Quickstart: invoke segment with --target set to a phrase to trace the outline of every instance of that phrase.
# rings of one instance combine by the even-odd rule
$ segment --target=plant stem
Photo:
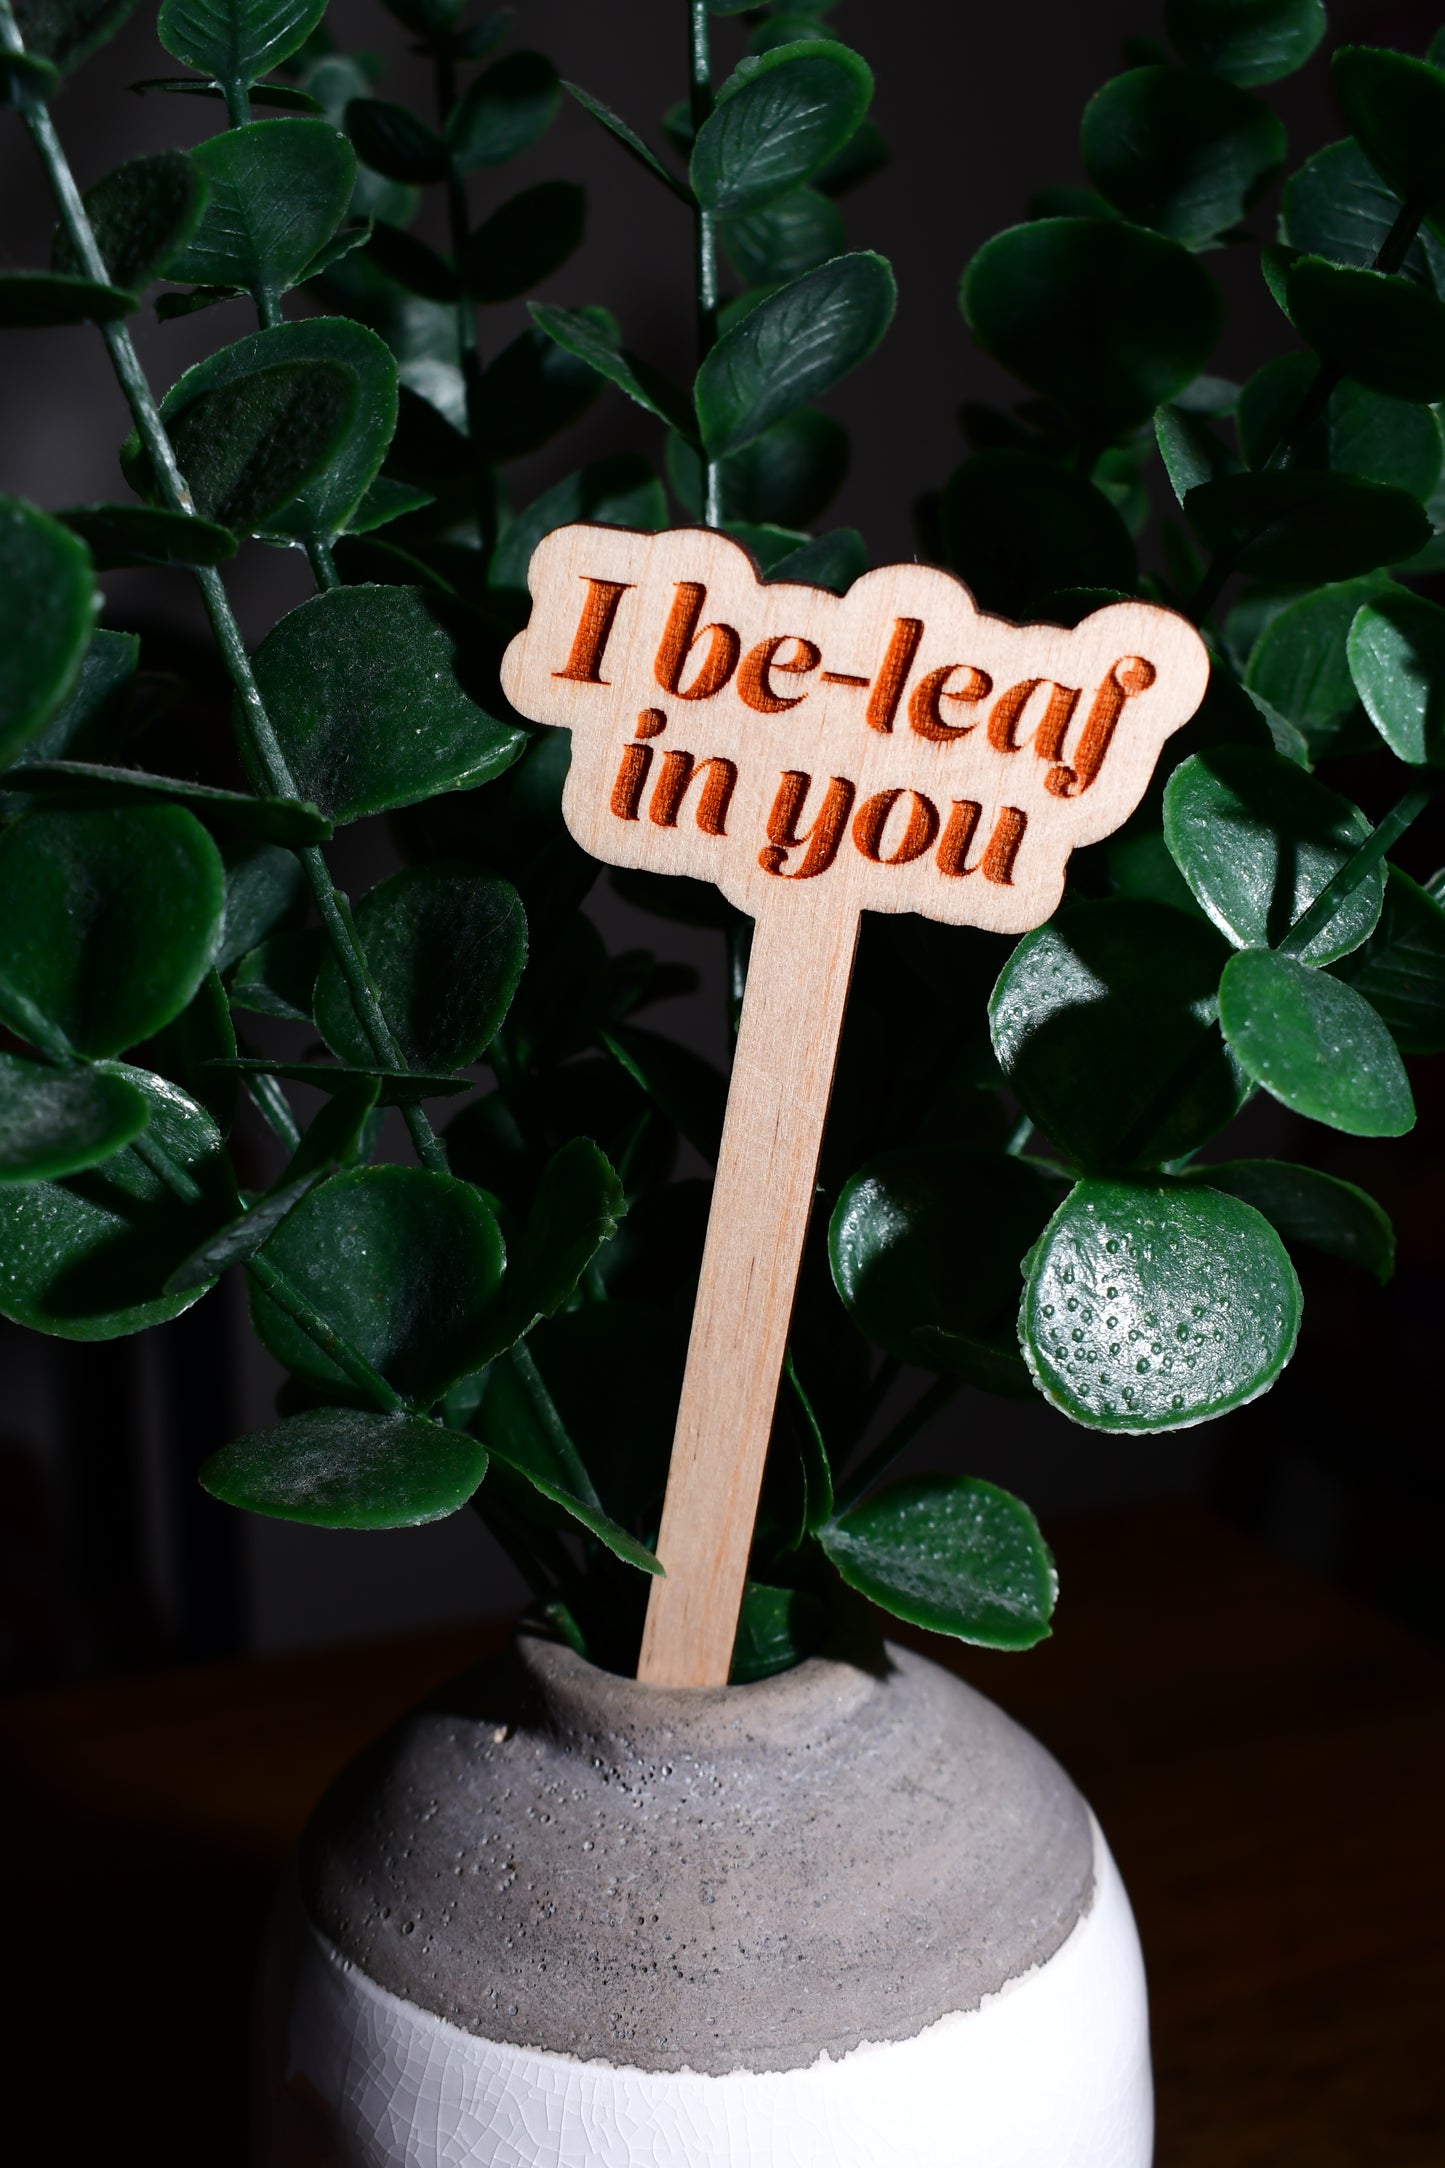
[[[465,182],[449,158],[446,188],[450,247],[458,284],[455,312],[459,358],[464,387],[475,516],[479,547],[485,559],[496,546],[496,506],[485,449],[485,422],[482,360],[477,336],[475,304],[461,285],[461,270],[471,225]],[[437,112],[443,131],[456,101],[455,66],[450,52],[434,49]]]
[[[248,1272],[284,1312],[324,1354],[385,1412],[405,1412],[406,1402],[346,1339],[337,1333],[281,1269],[268,1259],[263,1248],[247,1261]]]
[[[1440,785],[1433,781],[1414,787],[1404,795],[1326,885],[1277,945],[1276,953],[1292,957],[1300,957],[1312,939],[1328,925],[1343,904],[1432,801]]]
[[[562,1420],[526,1342],[522,1339],[509,1350],[506,1358],[523,1389],[576,1496],[586,1505],[600,1511],[601,1503],[586,1467]]]
[[[694,209],[696,327],[699,365],[705,360],[716,342],[719,297],[714,215],[697,202]],[[690,103],[692,124],[695,138],[714,108],[711,68],[708,0],[690,0]],[[722,523],[721,464],[703,453],[703,515],[706,526],[717,527]]]
[[[846,1513],[881,1476],[924,1426],[956,1397],[962,1386],[961,1379],[938,1375],[933,1383],[898,1420],[865,1459],[836,1495],[834,1513],[835,1519]]]
[[[335,563],[331,544],[322,534],[316,533],[308,537],[305,544],[306,553],[318,588],[322,591],[333,591],[342,584]]]

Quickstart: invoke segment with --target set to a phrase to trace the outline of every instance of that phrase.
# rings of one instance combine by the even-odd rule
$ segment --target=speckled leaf
[[[846,1583],[888,1611],[916,1625],[978,1645],[1011,1650],[1029,1648],[1047,1636],[1057,1595],[1057,1574],[1034,1516],[1020,1499],[978,1478],[933,1476],[896,1481],[822,1530],[818,1540]]]
[[[63,74],[75,68],[118,32],[133,10],[136,0],[14,0],[14,12],[27,50],[55,64]]]
[[[419,587],[362,585],[316,595],[281,619],[253,658],[256,678],[297,787],[337,824],[486,781],[504,771],[523,750],[527,737],[520,724],[499,718],[494,664],[481,622],[461,606]]]
[[[148,1100],[122,1075],[87,1067],[64,1069],[45,1067],[12,1054],[0,1053],[0,1184],[31,1183],[75,1173],[111,1157],[144,1128],[150,1112]]]
[[[1237,948],[1276,946],[1371,832],[1371,823],[1352,803],[1275,753],[1244,747],[1219,747],[1184,761],[1169,778],[1164,801],[1165,836],[1172,856],[1205,913]],[[1359,946],[1374,928],[1384,900],[1384,868],[1372,869],[1309,943],[1301,959],[1315,966],[1333,961]]]
[[[1365,601],[1350,625],[1347,643],[1348,666],[1363,705],[1382,738],[1398,758],[1411,764],[1445,766],[1445,608],[1409,591],[1397,591]]]
[[[1367,1000],[1340,979],[1266,950],[1252,949],[1233,956],[1220,979],[1219,1019],[1237,1059],[1252,1079],[1296,1112],[1358,1136],[1402,1135],[1414,1125],[1415,1113],[1409,1082],[1390,1032]]]
[[[221,1502],[267,1516],[335,1529],[392,1529],[426,1524],[456,1512],[479,1486],[487,1470],[487,1455],[476,1439],[419,1417],[343,1408],[321,1408],[290,1417],[270,1429],[244,1436],[209,1456],[198,1473],[202,1487]]]
[[[400,871],[369,892],[356,909],[357,930],[380,1003],[409,1067],[443,1073],[479,1059],[505,1016],[527,960],[527,928],[520,899],[510,883],[474,871],[451,868],[419,868]],[[329,951],[320,970],[315,997],[315,1020],[331,1048],[345,1060],[367,1065],[375,1053],[358,1019],[337,959]]]
[[[1389,867],[1384,908],[1372,937],[1337,967],[1336,975],[1347,981],[1378,1012],[1400,1049],[1407,1054],[1445,1053],[1445,912],[1436,894],[1425,890],[1394,866]]]
[[[1192,1426],[1253,1400],[1270,1387],[1294,1351],[1303,1304],[1297,1278],[1278,1234],[1254,1207],[1203,1186],[1085,1179],[1057,1211],[1030,1259],[1019,1337],[1036,1382],[1047,1400],[1071,1419],[1092,1428],[1135,1434]]]
[[[92,637],[96,600],[90,557],[84,545],[60,523],[20,500],[0,498],[0,766],[14,760],[44,727],[75,682]]]

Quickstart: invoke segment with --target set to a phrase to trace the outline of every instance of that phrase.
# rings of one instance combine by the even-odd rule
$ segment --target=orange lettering
[[[938,832],[939,815],[931,800],[916,791],[891,789],[873,795],[863,802],[854,818],[852,832],[854,841],[861,854],[874,863],[896,865],[909,863],[929,848]],[[912,801],[904,834],[894,849],[885,855],[881,850],[883,835],[894,806],[905,795]]]
[[[1051,768],[1045,779],[1045,787],[1056,796],[1067,797],[1083,795],[1100,770],[1125,703],[1154,684],[1157,673],[1150,661],[1136,657],[1125,657],[1116,662],[1096,694],[1071,767],[1062,764]],[[1062,743],[1062,732],[1058,743],[1047,757],[1058,758]]]
[[[706,597],[706,586],[697,582],[679,582],[655,661],[654,672],[657,682],[670,694],[695,701],[712,697],[726,684],[737,662],[741,643],[735,629],[719,623],[697,630]],[[684,687],[680,681],[688,656],[703,637],[709,642],[691,685]]]
[[[684,795],[695,776],[707,773],[696,809],[696,824],[701,831],[716,836],[725,835],[725,818],[738,775],[736,763],[717,755],[698,763],[690,753],[677,750],[666,752],[649,807],[649,819],[658,826],[675,827]]]
[[[1080,696],[1079,691],[1040,679],[1029,679],[1014,685],[1002,695],[991,713],[987,734],[988,742],[994,750],[1018,751],[1017,727],[1033,694],[1046,683],[1050,689],[1048,703],[1035,735],[1035,742],[1042,757],[1055,760]]]
[[[900,618],[895,621],[883,662],[873,682],[864,717],[868,725],[883,732],[891,731],[903,689],[923,634],[923,621],[912,618]]]
[[[949,877],[963,877],[980,870],[985,879],[998,885],[1012,885],[1013,866],[1027,825],[1027,816],[1021,809],[1003,806],[981,859],[971,866],[966,862],[979,822],[982,807],[977,801],[955,800],[934,861],[941,873]]]
[[[814,643],[800,636],[784,635],[763,641],[748,652],[738,673],[737,692],[744,702],[759,713],[777,714],[801,704],[806,694],[790,697],[779,695],[770,683],[770,670],[793,674],[805,674],[816,668],[821,660],[820,650]],[[791,659],[780,659],[778,651],[792,641],[795,651]]]
[[[791,879],[805,879],[825,872],[835,859],[855,794],[855,786],[848,778],[831,777],[821,806],[810,828],[800,833],[797,824],[805,805],[812,777],[800,771],[784,771],[767,824],[769,843],[759,854],[759,865],[768,873]],[[789,852],[805,845],[804,857],[791,873],[784,873],[784,862]]]
[[[977,719],[967,724],[951,725],[943,719],[940,702],[944,700],[968,704],[980,702],[992,691],[992,680],[988,674],[970,665],[948,664],[927,672],[914,688],[909,701],[909,717],[912,730],[925,738],[937,741],[954,741],[970,733],[977,725]],[[967,682],[963,689],[946,691],[948,679],[959,670],[966,672]]]
[[[561,670],[552,673],[554,677],[580,682],[603,685],[609,682],[601,677],[600,669],[622,596],[633,584],[584,577],[588,591],[567,663]]]

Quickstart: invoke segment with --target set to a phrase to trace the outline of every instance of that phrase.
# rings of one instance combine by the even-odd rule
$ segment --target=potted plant
[[[1307,1166],[1229,1156],[1228,1126],[1256,1092],[1354,1136],[1398,1136],[1414,1119],[1402,1056],[1445,1048],[1445,916],[1438,891],[1388,861],[1428,802],[1440,759],[1445,612],[1422,591],[1445,558],[1445,58],[1348,47],[1332,59],[1347,135],[1292,168],[1264,87],[1310,60],[1326,30],[1318,0],[1170,0],[1169,47],[1139,47],[1084,111],[1081,184],[1046,188],[1022,223],[972,249],[960,296],[971,332],[1026,388],[1014,410],[966,409],[971,453],[919,511],[920,548],[997,617],[1068,626],[1126,596],[1166,603],[1201,626],[1210,690],[1125,826],[1071,860],[1064,906],[1023,939],[880,916],[862,941],[728,1686],[683,1693],[634,1680],[707,1203],[706,1182],[674,1173],[678,1143],[716,1152],[725,1080],[637,1017],[683,982],[645,953],[610,956],[580,906],[597,873],[560,818],[567,740],[513,713],[498,682],[537,543],[565,524],[723,526],[767,576],[845,593],[868,563],[859,534],[819,526],[848,450],[820,400],[887,332],[894,290],[885,260],[847,247],[840,198],[882,158],[867,66],[814,7],[678,6],[689,91],[654,141],[451,0],[386,0],[433,63],[438,124],[400,107],[328,34],[322,0],[162,0],[160,39],[225,125],[192,152],[160,149],[79,190],[50,104],[129,12],[130,0],[0,0],[0,82],[56,197],[52,266],[0,275],[0,325],[93,325],[132,410],[124,504],[0,506],[0,1018],[0,1312],[80,1340],[158,1328],[242,1269],[257,1334],[289,1372],[276,1424],[213,1455],[200,1477],[218,1502],[333,1528],[405,1527],[474,1505],[530,1582],[535,1617],[509,1656],[421,1710],[342,1780],[313,1824],[265,2018],[263,2148],[272,2159],[549,2161],[952,2158],[1143,2167],[1151,2150],[1143,1980],[1126,1899],[1087,1808],[1043,1750],[937,1666],[882,1645],[864,1603],[958,1640],[1021,1650],[1048,1633],[1057,1586],[1045,1540],[1023,1502],[959,1474],[885,1480],[898,1454],[963,1385],[1033,1394],[1091,1432],[1171,1433],[1266,1392],[1293,1353],[1301,1304],[1288,1246],[1311,1241],[1388,1276],[1392,1230],[1366,1192]],[[693,220],[700,370],[690,393],[631,351],[605,307],[533,305],[531,329],[488,359],[477,316],[567,263],[583,238],[582,192],[559,180],[471,187],[540,142],[565,93],[657,181],[658,216]],[[139,563],[196,579],[232,691],[233,740],[197,749],[194,775],[153,771],[141,643],[102,622],[97,575]],[[657,419],[659,459],[603,458],[518,506],[508,466],[559,435],[610,385]],[[1207,251],[1252,247],[1294,340],[1241,387],[1207,373],[1224,312]],[[126,326],[157,279],[163,320],[249,295],[257,324],[154,394]],[[221,568],[255,542],[304,549],[317,589],[247,652]],[[737,1010],[747,981],[749,922],[708,887],[614,875],[635,902],[718,929]],[[384,815],[401,864],[353,905],[325,856],[339,828]],[[905,1366],[932,1378],[883,1436],[876,1417]],[[444,251],[411,230],[424,191],[444,208]],[[713,31],[741,56],[714,77]]]

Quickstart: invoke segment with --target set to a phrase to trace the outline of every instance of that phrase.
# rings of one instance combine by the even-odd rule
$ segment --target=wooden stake
[[[638,1678],[656,1686],[707,1687],[727,1683],[800,1260],[813,1201],[819,1155],[858,935],[857,913],[841,918],[831,906],[799,914],[799,899],[788,895],[756,922],[658,1545],[666,1576],[652,1583]]]

